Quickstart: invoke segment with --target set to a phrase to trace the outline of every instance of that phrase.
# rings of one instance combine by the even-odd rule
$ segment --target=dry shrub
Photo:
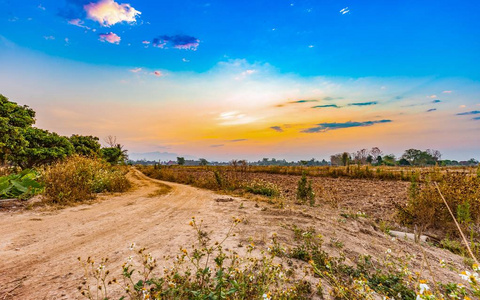
[[[65,205],[94,198],[96,193],[107,191],[108,192],[122,192],[130,188],[130,183],[125,176],[126,170],[117,167],[113,167],[103,161],[79,156],[73,156],[64,161],[56,163],[46,168],[43,173],[43,179],[45,186],[44,201],[55,204]]]
[[[405,224],[416,226],[419,232],[430,229],[439,234],[442,238],[449,235],[458,237],[458,231],[450,214],[434,185],[430,181],[420,186],[416,181],[412,181],[409,194],[409,198],[406,208],[399,208],[399,213],[400,221]],[[480,177],[473,176],[465,173],[446,173],[438,183],[439,188],[456,217],[465,232],[478,232],[480,221]],[[472,236],[472,238],[478,238],[478,236]]]

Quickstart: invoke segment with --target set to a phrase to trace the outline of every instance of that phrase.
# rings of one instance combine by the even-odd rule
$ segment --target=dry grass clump
[[[476,255],[479,258],[480,224],[480,177],[462,173],[446,173],[438,183],[439,192],[431,181],[420,185],[414,177],[412,181],[409,192],[409,199],[406,207],[399,207],[399,218],[402,223],[416,228],[417,234],[427,231],[434,233],[441,239],[446,239],[439,244],[451,244],[446,241],[451,238],[459,238],[459,232],[451,215],[448,209],[440,196],[439,191],[443,194],[447,203],[458,221],[461,228],[464,232],[469,233],[471,247],[475,249]]]
[[[100,160],[77,156],[72,156],[64,161],[56,163],[45,168],[43,174],[42,178],[45,185],[44,202],[55,204],[66,205],[81,201],[92,199],[95,197],[95,193],[104,192],[122,192],[128,190],[131,185],[125,176],[126,170],[120,167],[114,167]]]
[[[148,197],[152,197],[151,198],[160,196],[168,194],[172,189],[172,187],[165,184],[159,183],[157,184],[158,188],[156,190],[149,194],[148,193]]]

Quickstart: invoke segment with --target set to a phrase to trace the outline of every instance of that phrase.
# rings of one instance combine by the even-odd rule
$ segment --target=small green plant
[[[44,187],[42,183],[38,181],[39,176],[37,172],[29,169],[26,169],[21,172],[17,174],[13,174],[6,176],[0,177],[0,199],[5,198],[10,198],[27,199],[43,191]]]
[[[270,197],[276,197],[280,196],[280,190],[276,184],[262,180],[254,180],[246,185],[245,188],[246,191],[253,194],[262,195]]]
[[[463,254],[464,252],[464,246],[458,241],[450,239],[448,236],[446,237],[440,241],[440,245],[441,247],[450,251],[453,253],[458,254]]]
[[[310,179],[308,182],[305,171],[302,175],[302,176],[298,183],[297,188],[297,202],[301,204],[306,204],[307,200],[309,202],[310,206],[314,206],[315,202],[315,194],[313,191],[312,185],[312,181]]]

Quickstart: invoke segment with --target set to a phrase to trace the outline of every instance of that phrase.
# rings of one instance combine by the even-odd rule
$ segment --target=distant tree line
[[[352,164],[363,165],[369,164],[378,166],[382,165],[391,166],[432,166],[436,165],[443,166],[474,166],[479,164],[479,161],[473,158],[467,161],[445,160],[441,160],[442,155],[440,151],[436,150],[428,149],[424,151],[416,149],[411,149],[405,150],[402,156],[398,158],[393,154],[384,155],[382,151],[377,147],[373,147],[372,149],[362,149],[352,153],[345,152],[336,154],[330,157],[330,164],[334,166],[344,166]]]
[[[86,136],[74,134],[69,137],[62,136],[54,132],[34,127],[35,121],[35,111],[27,106],[23,106],[11,101],[0,93],[0,165],[9,165],[18,166],[22,168],[30,168],[46,164],[48,164],[74,154],[95,158],[101,158],[112,164],[124,163],[128,157],[125,149],[117,142],[115,137],[109,136],[105,141],[108,146],[102,148],[99,142],[99,138],[92,136]]]
[[[377,146],[370,149],[362,149],[352,153],[345,152],[331,155],[330,161],[313,159],[308,160],[292,161],[288,161],[284,159],[266,158],[256,161],[237,160],[235,159],[228,162],[207,161],[204,157],[197,160],[187,160],[183,157],[177,157],[177,161],[165,161],[161,162],[144,160],[130,161],[131,164],[148,165],[174,165],[197,166],[243,166],[247,165],[254,166],[345,166],[354,164],[359,165],[388,166],[432,166],[436,165],[441,166],[475,166],[479,164],[479,161],[473,158],[466,161],[446,160],[441,160],[441,153],[437,150],[428,149],[424,151],[416,149],[409,149],[404,152],[402,156],[398,158],[393,154],[384,154]]]

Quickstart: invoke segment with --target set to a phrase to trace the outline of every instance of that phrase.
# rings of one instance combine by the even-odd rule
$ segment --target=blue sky
[[[90,0],[53,1],[0,1],[0,24],[2,36],[16,43],[52,55],[89,63],[131,66],[141,65],[153,68],[166,68],[173,71],[186,70],[201,72],[208,70],[224,57],[244,58],[250,61],[268,62],[283,72],[292,72],[306,76],[409,76],[468,77],[476,80],[480,79],[480,59],[480,20],[479,16],[480,2],[474,1],[246,1],[129,1],[130,6],[140,12],[135,23],[120,22],[109,27],[103,27],[98,22],[88,19],[81,12],[76,15],[69,13]],[[200,41],[196,53],[171,49],[146,48],[142,41],[150,41],[161,35],[184,35],[194,37]],[[120,45],[109,45],[98,42],[98,33],[113,32],[121,37]],[[68,24],[69,18],[80,18],[86,27],[96,29],[96,33]],[[347,8],[348,13],[342,14],[340,10]],[[65,47],[65,37],[69,42],[69,47]]]
[[[327,157],[330,152],[382,145],[386,151],[401,154],[401,150],[412,147],[437,148],[452,157],[477,156],[480,145],[474,134],[480,129],[478,114],[480,99],[480,2],[474,1],[172,1],[111,0],[17,1],[0,0],[0,92],[15,101],[33,106],[38,112],[38,125],[66,134],[90,131],[98,135],[116,134],[134,151],[153,151],[164,149],[178,153],[214,157],[241,156],[254,158],[272,154],[294,159],[312,155]],[[150,107],[176,112],[177,118],[162,124],[152,116],[148,126],[155,128],[167,127],[175,133],[162,133],[160,129],[147,134],[130,132],[115,115],[131,112],[130,126],[139,126],[144,121],[141,115],[151,113]],[[71,113],[81,112],[86,121],[93,115],[92,103],[111,108],[110,125],[72,122]],[[364,139],[343,143],[340,138],[364,132]],[[208,120],[203,127],[184,120]],[[289,102],[315,99],[293,105]],[[228,140],[242,140],[231,146]],[[296,140],[303,148],[291,146]],[[322,153],[314,149],[327,146]],[[186,138],[175,138],[181,132]],[[403,135],[402,128],[411,134]]]

